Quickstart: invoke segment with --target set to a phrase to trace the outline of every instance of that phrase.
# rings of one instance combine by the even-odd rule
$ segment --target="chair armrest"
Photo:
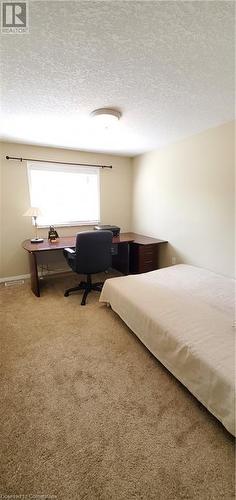
[[[75,254],[75,250],[74,250],[71,248],[64,248],[64,251],[70,254]]]
[[[76,261],[76,251],[71,248],[64,248],[63,250],[63,254],[66,260],[68,265],[70,266],[73,271],[75,271]]]

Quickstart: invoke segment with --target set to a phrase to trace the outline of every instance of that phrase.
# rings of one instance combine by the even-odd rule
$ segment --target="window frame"
[[[58,223],[53,223],[54,227],[68,227],[89,226],[93,226],[100,223],[101,219],[101,182],[100,169],[99,167],[89,166],[88,167],[70,164],[70,165],[62,163],[59,164],[47,161],[43,162],[27,161],[27,170],[28,184],[29,192],[30,206],[32,206],[31,195],[31,186],[32,186],[30,170],[32,165],[34,166],[36,170],[46,170],[48,166],[52,172],[52,169],[56,171],[63,170],[73,171],[73,167],[84,172],[88,169],[97,171],[97,177],[98,199],[98,220],[80,221],[70,221]],[[50,224],[42,224],[38,223],[37,226],[40,228],[49,228]],[[32,225],[34,225],[34,220],[32,217]]]

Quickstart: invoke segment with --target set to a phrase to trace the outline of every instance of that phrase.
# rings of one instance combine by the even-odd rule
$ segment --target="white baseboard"
[[[5,282],[22,280],[26,279],[30,279],[30,274],[25,274],[23,275],[11,276],[0,278],[0,283],[4,283]],[[68,269],[63,270],[55,270],[47,271],[47,274],[46,272],[45,277],[49,275],[64,274],[64,273],[66,274],[72,272],[72,270],[70,269],[66,270]],[[39,274],[39,279],[40,277],[40,272]]]

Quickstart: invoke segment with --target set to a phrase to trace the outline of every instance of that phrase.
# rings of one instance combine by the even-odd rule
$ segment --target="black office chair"
[[[91,275],[94,274],[106,271],[111,265],[112,254],[111,251],[113,235],[111,231],[105,230],[101,230],[97,231],[89,231],[78,233],[76,237],[76,246],[75,250],[66,247],[63,252],[67,262],[74,272],[87,275],[87,281],[81,281],[78,286],[66,290],[64,294],[65,298],[71,293],[80,290],[85,290],[82,298],[81,305],[85,305],[87,296],[92,290],[101,291],[103,284],[102,282],[92,284]]]

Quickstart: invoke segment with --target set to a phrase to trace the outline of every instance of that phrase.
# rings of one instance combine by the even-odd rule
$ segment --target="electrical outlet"
[[[175,265],[176,263],[176,258],[177,257],[173,256],[171,258],[172,265]]]

